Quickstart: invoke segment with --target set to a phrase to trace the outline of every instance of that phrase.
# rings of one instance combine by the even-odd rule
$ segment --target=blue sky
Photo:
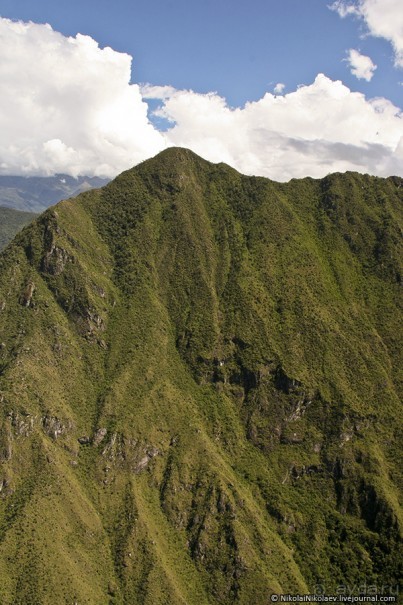
[[[0,14],[4,17],[51,24],[53,28],[69,36],[75,36],[78,32],[90,35],[101,45],[130,54],[134,58],[133,81],[172,86],[179,89],[190,88],[199,92],[217,91],[233,106],[241,106],[247,101],[256,100],[280,81],[286,84],[286,91],[294,90],[298,85],[311,83],[321,71],[333,79],[340,79],[352,89],[360,91],[369,96],[385,96],[401,107],[403,99],[403,71],[393,68],[393,52],[387,40],[365,35],[366,28],[359,19],[340,19],[336,12],[329,10],[330,0],[202,0],[140,0],[135,1],[119,0],[71,0],[67,3],[43,0],[0,0]],[[371,81],[358,80],[351,74],[346,61],[346,50],[357,47],[362,54],[370,56],[378,67]]]
[[[170,144],[186,144],[215,162],[220,156],[242,170],[281,178],[280,161],[265,168],[260,157],[254,162],[251,156],[270,152],[270,140],[276,150],[282,143],[295,151],[302,141],[318,141],[323,150],[329,148],[329,158],[320,169],[321,158],[314,159],[313,144],[303,155],[312,159],[305,167],[314,177],[330,170],[336,147],[328,148],[330,144],[345,145],[345,157],[336,158],[334,169],[348,168],[353,146],[357,148],[351,167],[376,172],[376,152],[384,159],[387,152],[400,159],[399,136],[392,137],[394,127],[401,135],[403,88],[403,40],[403,11],[399,8],[400,0],[297,0],[231,0],[160,0],[148,1],[72,0],[68,3],[43,0],[0,0],[0,16],[6,19],[48,24],[67,39],[80,34],[91,37],[102,48],[111,46],[123,66],[123,53],[132,57],[130,83],[132,96],[138,91],[137,119],[148,103],[148,117],[156,133],[151,133],[143,154],[128,147],[128,163]],[[338,119],[353,124],[351,111],[357,116],[357,138],[353,141],[347,131],[344,138],[333,133],[311,132],[298,126],[294,132],[286,128],[279,113],[279,128],[275,126],[279,109],[263,101],[265,93],[283,94],[290,112],[295,115],[302,103],[311,103],[318,120],[328,121],[321,108],[331,99],[342,98],[343,107],[335,106]],[[214,123],[232,119],[233,128],[245,127],[250,141],[251,162],[240,163],[233,159],[229,147],[234,144],[227,133],[213,141]],[[48,172],[53,169],[45,161],[30,159],[24,165],[10,159],[10,153],[0,149],[0,171]],[[67,148],[82,158],[90,155],[79,147],[79,143],[58,132],[55,124],[55,131],[41,145],[58,152],[61,163]],[[33,52],[41,52],[41,37],[46,38],[47,33],[39,28],[25,36],[27,63]],[[370,111],[384,115],[377,131],[379,138],[365,139],[364,114],[371,124]],[[10,91],[24,90],[23,73],[26,68],[20,38],[15,71],[21,71],[21,82],[10,81]],[[52,99],[52,114],[55,110],[55,91],[50,89],[47,94],[44,78],[35,98]],[[99,52],[85,58],[90,72],[107,58]],[[208,124],[209,140],[201,141],[203,126],[200,122],[200,111],[212,118]],[[71,167],[70,172],[81,170],[94,171],[95,158],[86,165],[84,160]],[[113,105],[117,106],[128,92],[120,81],[122,96],[99,112],[111,115]],[[9,122],[22,123],[11,103],[3,109],[0,101],[0,112],[14,111]],[[230,112],[255,101],[254,114]],[[105,163],[105,171],[112,173],[125,165],[116,161]],[[394,169],[400,163],[391,160],[382,168],[383,172]],[[344,94],[333,84],[340,80],[351,95]],[[57,68],[57,61],[50,67],[43,56],[45,74]],[[82,100],[82,90],[76,93],[90,115],[89,99]],[[65,65],[65,53],[59,40],[60,65]],[[382,109],[372,101],[376,98],[385,99]],[[360,144],[367,162],[358,160]],[[64,82],[71,94],[74,78],[72,73],[70,83]],[[58,112],[69,112],[63,100]],[[361,104],[353,96],[354,92],[362,93]],[[157,138],[166,130],[172,129],[172,135]],[[145,141],[147,128],[142,124],[141,136]],[[290,170],[283,173],[284,180],[295,173]],[[328,80],[317,81],[318,74],[324,74]],[[294,95],[305,86],[307,94]],[[300,116],[303,121],[306,108],[302,107]],[[38,70],[43,59],[38,53]],[[396,110],[392,117],[390,107],[392,103]],[[290,155],[289,161],[297,161],[297,156]],[[193,135],[185,137],[185,127]],[[8,41],[5,28],[2,41]],[[145,93],[140,84],[149,85]],[[356,75],[352,73],[354,59]],[[110,95],[105,93],[105,105]],[[265,141],[259,147],[257,139]]]

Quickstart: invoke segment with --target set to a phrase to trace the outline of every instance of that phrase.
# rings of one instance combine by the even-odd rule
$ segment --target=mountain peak
[[[146,165],[148,170],[153,171],[178,171],[203,167],[207,168],[214,165],[212,163],[204,159],[189,149],[181,147],[170,147],[160,152],[154,157],[144,161],[144,162],[134,169],[139,168],[141,171]]]
[[[194,161],[194,160],[206,162],[206,160],[204,160],[197,154],[188,148],[180,147],[172,146],[174,147],[169,147],[162,151],[156,156],[162,159],[166,158],[171,161]]]

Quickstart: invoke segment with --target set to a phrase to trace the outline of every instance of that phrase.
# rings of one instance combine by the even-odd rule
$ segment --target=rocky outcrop
[[[45,433],[53,439],[55,440],[59,437],[69,432],[73,429],[73,423],[68,420],[61,420],[60,418],[46,415],[47,416],[42,417],[41,420],[42,427]]]
[[[29,280],[24,289],[22,294],[20,298],[20,302],[24,307],[28,307],[33,306],[33,295],[36,289],[36,287],[33,281]]]
[[[151,460],[161,452],[156,448],[151,447],[143,449],[143,455],[139,461],[134,465],[133,470],[136,474],[147,468]]]
[[[102,428],[97,429],[94,434],[92,441],[94,446],[98,446],[105,438],[108,432],[106,428],[102,427]]]
[[[71,420],[63,420],[55,416],[47,415],[41,416],[24,413],[20,411],[13,410],[8,414],[9,428],[10,434],[14,438],[27,438],[32,435],[36,428],[40,428],[50,437],[55,440],[62,435],[64,435],[72,431],[74,426]]]
[[[153,458],[154,458],[162,453],[159,449],[153,446],[141,444],[138,440],[115,432],[110,435],[109,441],[104,446],[101,455],[113,465],[118,468],[127,468],[131,473],[137,474],[146,469]],[[105,438],[105,433],[101,440]]]
[[[43,271],[53,276],[58,276],[64,271],[65,267],[68,262],[74,262],[74,258],[63,248],[52,244],[51,248],[45,255],[43,259]]]
[[[16,438],[21,437],[27,437],[31,435],[34,430],[35,425],[37,421],[37,417],[27,413],[22,413],[18,411],[11,411],[8,415],[12,433]]]

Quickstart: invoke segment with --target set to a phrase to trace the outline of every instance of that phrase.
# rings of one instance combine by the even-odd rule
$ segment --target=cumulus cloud
[[[403,174],[403,115],[386,99],[367,100],[364,95],[352,92],[340,82],[319,74],[312,84],[299,87],[296,91],[283,95],[267,93],[259,100],[234,109],[216,93],[201,94],[172,87],[130,84],[131,57],[108,48],[101,49],[92,38],[78,34],[75,38],[68,38],[44,25],[15,22],[0,18],[0,76],[2,87],[0,99],[0,174],[51,174],[62,172],[74,175],[82,174],[113,176],[169,146],[177,145],[191,148],[205,158],[215,162],[226,162],[242,172],[270,177],[279,180],[307,176],[320,177],[332,171],[356,170],[379,175]],[[156,99],[159,103],[154,115],[164,119],[164,132],[160,132],[149,119],[146,99]]]
[[[74,175],[83,174],[112,176],[162,149],[165,144],[163,137],[149,122],[147,116],[148,108],[140,93],[138,85],[130,84],[131,68],[131,56],[107,48],[101,49],[92,38],[78,34],[75,38],[68,38],[55,31],[48,25],[18,22],[0,18],[0,77],[2,92],[0,98],[0,171],[4,174],[50,174],[64,172]]]
[[[166,99],[171,97],[176,91],[174,87],[166,85],[164,86],[159,86],[148,84],[144,84],[141,88],[141,93],[144,99]]]
[[[349,4],[344,0],[337,0],[331,4],[328,8],[337,12],[341,18],[343,18],[350,15],[354,15],[359,16],[359,10],[357,6]]]
[[[371,35],[384,38],[390,42],[394,49],[396,67],[403,68],[403,13],[401,0],[357,0],[353,2],[346,0],[337,0],[329,7],[334,10],[343,18],[350,15],[354,15],[362,18],[365,22]]]
[[[274,93],[278,94],[282,94],[284,92],[285,88],[285,84],[283,83],[277,83],[274,88]]]
[[[225,161],[243,173],[267,176],[282,181],[295,177],[311,176],[321,177],[330,172],[336,171],[355,170],[383,176],[403,173],[403,113],[389,101],[383,98],[367,100],[363,94],[351,91],[339,81],[333,81],[320,73],[312,84],[300,87],[294,92],[281,96],[266,93],[262,99],[246,104],[244,108],[231,109],[223,98],[214,93],[206,94],[180,90],[170,92],[164,87],[160,107],[155,113],[173,123],[173,127],[165,133],[167,144],[188,147],[213,162]],[[148,88],[147,94],[157,94],[159,89]]]
[[[363,55],[358,51],[354,49],[350,49],[348,52],[348,56],[347,60],[351,69],[351,73],[359,79],[364,79],[368,82],[371,80],[377,67],[372,61],[370,57]]]

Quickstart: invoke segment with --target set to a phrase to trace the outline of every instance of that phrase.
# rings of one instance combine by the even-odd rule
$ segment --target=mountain
[[[38,214],[27,212],[23,212],[0,206],[0,250],[4,248],[8,242],[12,239],[19,230],[33,220]]]
[[[12,209],[37,213],[41,212],[50,206],[64,199],[77,195],[82,192],[94,188],[103,187],[109,180],[97,177],[80,176],[76,178],[68,175],[59,174],[51,177],[34,177],[8,176],[0,175],[0,206],[14,208]]]
[[[399,393],[401,367],[402,180],[349,173],[277,183],[264,178],[245,177],[224,164],[210,164],[186,149],[172,148],[122,174],[102,189],[90,191],[48,210],[17,235],[0,257],[0,382],[1,424],[0,573],[2,604],[181,605],[223,604],[262,605],[274,594],[379,592],[395,594],[402,577],[402,409]]]

